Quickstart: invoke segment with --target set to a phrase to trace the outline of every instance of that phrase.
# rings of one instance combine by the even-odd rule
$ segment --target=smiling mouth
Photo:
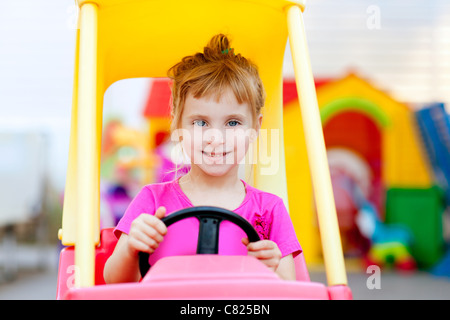
[[[203,154],[209,157],[215,157],[217,158],[226,156],[229,152],[218,153],[214,153],[214,152],[209,153],[202,151]]]

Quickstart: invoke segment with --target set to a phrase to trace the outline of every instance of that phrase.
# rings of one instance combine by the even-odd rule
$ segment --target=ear
[[[262,118],[263,118],[262,114],[259,114],[257,117],[256,121],[255,130],[255,134],[252,134],[250,141],[251,142],[255,141],[259,135],[259,130],[261,129],[262,123]]]
[[[258,133],[260,128],[261,128],[262,124],[263,115],[261,114],[259,114],[257,118],[257,129]]]
[[[182,142],[183,139],[183,135],[184,129],[176,129],[172,131],[171,136],[171,141],[177,143]]]

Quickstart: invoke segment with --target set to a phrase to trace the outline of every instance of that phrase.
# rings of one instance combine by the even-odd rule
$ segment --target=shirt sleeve
[[[293,253],[293,258],[294,257],[301,253],[302,249],[298,240],[294,229],[293,224],[285,206],[281,198],[279,198],[273,208],[272,217],[272,222],[270,230],[270,234],[269,239],[275,242],[278,246],[282,254],[282,258],[283,257]]]
[[[128,234],[133,220],[143,213],[152,214],[152,216],[155,212],[155,203],[154,199],[153,194],[148,186],[144,186],[140,191],[130,203],[123,216],[119,221],[114,231],[115,237],[119,238],[121,233],[125,233]]]

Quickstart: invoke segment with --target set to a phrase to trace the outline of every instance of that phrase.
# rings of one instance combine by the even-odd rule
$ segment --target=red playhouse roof
[[[143,115],[148,118],[159,117],[170,117],[170,110],[171,92],[169,79],[165,78],[161,78],[153,80],[151,87],[144,110]]]
[[[293,79],[287,80],[289,79],[285,79],[283,82],[283,104],[284,106],[288,103],[298,98],[298,97],[295,80]],[[330,79],[315,79],[315,85],[316,89],[321,86],[331,81]]]

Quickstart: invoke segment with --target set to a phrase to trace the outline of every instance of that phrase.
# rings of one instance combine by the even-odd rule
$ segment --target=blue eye
[[[228,122],[229,126],[236,126],[240,124],[238,121],[234,120]]]
[[[195,120],[193,123],[193,124],[201,127],[206,126],[206,122],[203,120]]]

